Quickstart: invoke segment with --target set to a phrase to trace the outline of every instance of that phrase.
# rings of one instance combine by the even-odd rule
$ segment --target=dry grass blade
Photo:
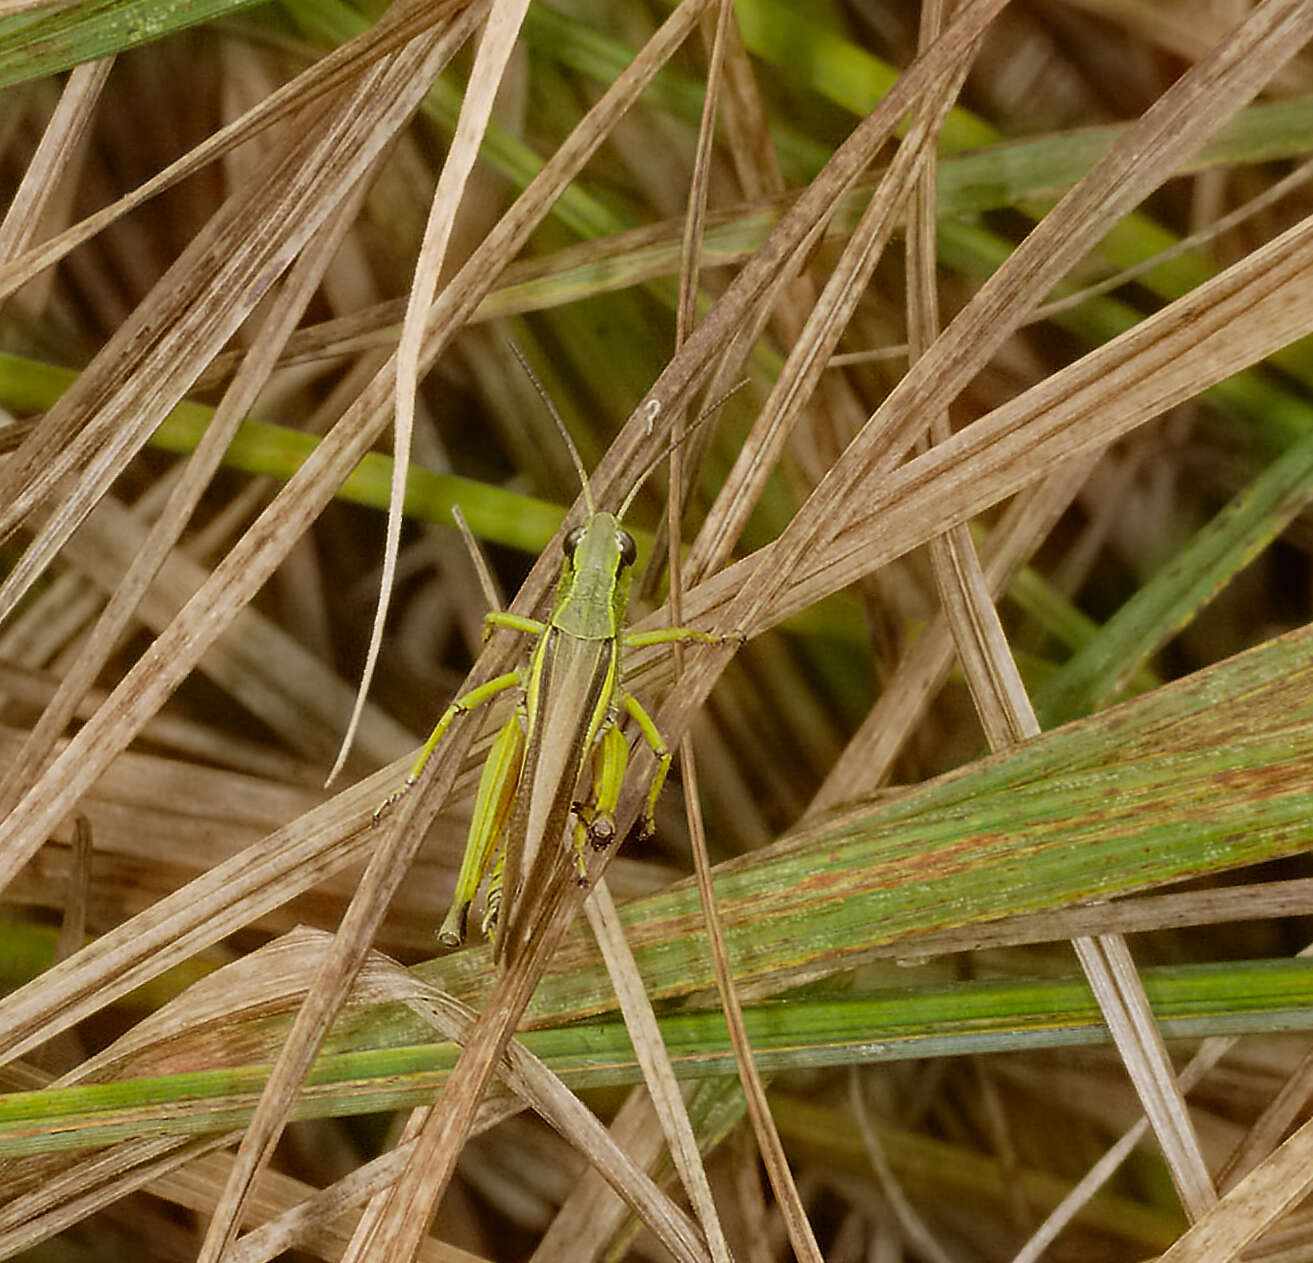
[[[1123,938],[1106,934],[1097,939],[1075,939],[1074,946],[1146,1109],[1188,1211],[1198,1217],[1211,1205],[1215,1195],[1183,1100],[1177,1090],[1170,1062]],[[992,750],[1004,749],[1038,734],[1040,726],[1015,661],[966,526],[960,524],[930,542],[936,583],[979,718]],[[938,305],[934,282],[935,183],[930,174],[921,181],[909,239],[909,363],[922,356],[938,331]],[[943,442],[951,434],[945,410],[927,419],[932,441]],[[938,17],[931,5],[922,14],[922,40],[932,33]]]
[[[688,792],[688,816],[694,864],[702,897],[702,910],[722,1008],[726,1014],[739,1077],[764,1165],[782,1211],[791,1247],[799,1260],[820,1260],[820,1252],[771,1115],[746,1032],[711,888],[705,830],[698,806],[697,771],[691,739],[686,732],[680,744],[680,758]],[[732,11],[729,4],[721,2],[713,41],[694,178],[691,183],[681,267],[676,347],[682,346],[694,323],[715,111],[719,96],[721,69]],[[686,1116],[667,1123],[680,1137],[682,1152],[671,1142],[672,1154],[678,1153],[678,1164],[716,1257],[726,1257],[728,1252]],[[683,566],[681,562],[682,456],[683,425],[681,416],[670,461],[671,494],[666,521],[669,537],[667,560],[670,581],[669,604],[676,626],[682,621]],[[656,1070],[668,1072],[663,1046],[646,1003],[639,1005],[635,994],[628,1003],[660,1049],[648,1055],[657,1064],[646,1075],[650,1084]],[[682,1111],[682,1101],[673,1087],[673,1070],[670,1084],[661,1095],[651,1091],[660,1117]],[[633,980],[626,989],[642,992],[628,947],[621,950]],[[683,668],[682,650],[675,648],[676,674]],[[689,574],[697,575],[700,563],[690,557]]]
[[[914,440],[922,418],[953,399],[987,362],[1024,316],[1121,215],[1156,186],[1181,157],[1195,149],[1252,96],[1313,31],[1313,11],[1287,0],[1267,0],[1236,32],[1183,75],[1120,139],[1109,153],[1031,232],[885,399],[862,434],[800,512],[773,550],[770,581],[752,585],[731,616],[736,626],[753,626],[758,611],[769,606],[782,588],[798,583],[802,560],[833,539],[836,524],[845,518],[836,508],[845,501],[861,503],[867,489],[882,480]]]
[[[1310,1182],[1310,1159],[1313,1155],[1313,1123],[1306,1122],[1254,1170],[1220,1198],[1209,1212],[1199,1219],[1160,1257],[1163,1263],[1223,1263],[1235,1258],[1292,1206],[1308,1193]]]
[[[77,67],[70,76],[58,108],[52,117],[36,153],[0,224],[0,264],[7,263],[25,249],[38,227],[45,212],[55,197],[61,180],[77,157],[99,95],[112,65],[112,58]]]
[[[1103,1013],[1160,1145],[1185,1208],[1192,1218],[1202,1217],[1216,1202],[1216,1195],[1187,1108],[1172,1071],[1171,1061],[1124,938],[1114,935],[1072,940],[1083,969],[1094,990]]]
[[[84,696],[119,643],[153,579],[180,536],[212,478],[233,435],[266,382],[283,345],[308,305],[358,208],[363,186],[331,218],[294,266],[287,285],[277,294],[254,347],[234,378],[202,440],[149,533],[133,550],[123,577],[110,586],[111,598],[25,743],[21,753],[0,778],[0,809],[12,806],[24,786],[33,782]],[[133,530],[123,523],[109,535],[115,539],[132,538]],[[333,696],[333,680],[327,680],[316,692]],[[264,661],[283,664],[285,656],[266,652]],[[98,511],[104,513],[109,500],[103,496]],[[393,756],[405,748],[403,733],[401,746],[387,753]],[[259,701],[251,709],[261,712]]]
[[[930,552],[938,591],[973,700],[991,749],[998,750],[1035,734],[1039,730],[967,527],[959,524],[930,542]],[[937,204],[937,181],[932,162],[919,173],[907,234],[908,272],[908,344],[909,366],[924,354],[941,330],[936,282],[935,215]],[[920,43],[924,48],[938,33],[941,20],[938,4],[926,4],[922,9]],[[924,418],[930,441],[943,442],[951,433],[946,408]],[[926,120],[936,145],[943,119],[927,114]],[[956,93],[967,70],[964,64],[952,89]]]
[[[365,33],[330,53],[314,66],[166,168],[138,188],[19,257],[0,264],[0,297],[6,296],[135,209],[272,125],[292,119],[299,111],[357,78],[364,68],[426,30],[471,5],[470,0],[416,0],[412,4],[391,6],[380,20]]]
[[[1307,1129],[1294,1132],[1307,1091],[1313,961],[1289,957],[1309,905],[1307,788],[1313,745],[1308,572],[1313,360],[1313,218],[1307,215],[1311,6],[1262,0],[1238,12],[962,0],[948,20],[883,0],[826,8],[772,0],[565,8],[502,0],[399,0],[374,21],[339,0],[200,0],[183,11],[118,0],[75,6],[0,3],[0,535],[0,877],[8,881],[0,924],[0,1251],[191,1258],[211,1216],[207,1260],[569,1258],[662,1251],[680,1259],[859,1258],[902,1247],[997,1263],[1071,1257],[1307,1255]],[[624,654],[622,683],[680,755],[650,837],[584,859],[615,896],[625,949],[614,984],[580,913],[586,894],[566,853],[535,869],[504,974],[486,945],[430,958],[481,769],[514,699],[455,723],[402,809],[373,824],[402,760],[329,800],[321,790],[366,652],[389,484],[407,489],[397,588],[354,766],[393,760],[445,701],[523,661],[521,638],[480,639],[484,595],[448,526],[458,502],[517,615],[547,610],[578,481],[506,353],[508,334],[540,372],[607,508],[643,479],[626,520],[649,572],[630,594],[631,632],[676,624],[744,632],[736,646],[642,646]],[[615,816],[620,832],[639,811],[651,753],[622,717],[633,760]],[[415,427],[413,468],[372,450],[393,420],[398,382]],[[656,1024],[668,1063],[659,1122],[633,1051]],[[681,1210],[664,1125],[698,1210]],[[645,477],[674,445],[668,496]],[[716,415],[680,443],[695,398]],[[702,526],[687,573],[680,533]]]
[[[649,1000],[624,937],[618,914],[605,881],[601,879],[585,904],[585,912],[605,960],[643,1072],[653,1109],[706,1238],[709,1258],[727,1261],[730,1257],[691,1124]]]
[[[727,1024],[746,1106],[761,1157],[784,1219],[789,1242],[796,1256],[803,1261],[823,1258],[787,1159],[781,1138],[772,1118],[764,1084],[755,1063],[738,993],[735,985],[708,860],[706,840],[696,805],[699,799],[691,739],[685,734],[681,743],[681,754],[689,791],[689,813],[700,907],[705,924],[718,997]]]
[[[435,191],[411,288],[396,354],[396,398],[394,455],[388,524],[378,604],[356,702],[328,783],[341,771],[354,738],[381,647],[400,543],[403,504],[414,429],[415,396],[418,386],[427,312],[437,287],[458,210],[488,124],[497,92],[522,24],[528,0],[493,0],[480,40],[457,127]]]

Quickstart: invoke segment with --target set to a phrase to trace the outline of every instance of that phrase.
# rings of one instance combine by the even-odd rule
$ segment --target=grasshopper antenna
[[[577,449],[553,401],[518,345],[508,338],[508,344],[551,416],[564,442],[579,476],[587,510],[591,517],[596,510],[587,473]],[[653,459],[636,480],[617,513],[617,520],[622,520],[637,493],[656,467],[679,445],[722,407],[727,400],[749,383],[746,378],[737,383],[710,404],[683,433],[669,444]]]
[[[541,399],[555,424],[567,448],[580,480],[586,507],[591,518],[596,512],[588,477],[581,458],[559,413],[543,385],[517,344],[512,340],[508,340],[508,345]]]
[[[660,463],[689,438],[735,394],[750,383],[746,378],[736,383],[704,409],[697,418],[655,456],[634,483],[616,515],[618,520],[623,520],[624,516],[638,492]]]

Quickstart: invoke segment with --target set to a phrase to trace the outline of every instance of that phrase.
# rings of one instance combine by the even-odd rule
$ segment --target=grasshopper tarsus
[[[469,912],[469,904],[463,904],[458,907],[454,906],[450,909],[437,936],[440,945],[447,948],[457,948],[464,942]]]
[[[372,814],[371,821],[371,827],[376,827],[384,814],[392,808],[409,791],[413,784],[412,779],[407,779],[399,788],[388,795],[377,805]]]
[[[572,806],[572,813],[576,821],[576,852],[581,854],[584,843],[598,851],[606,849],[616,838],[616,828],[613,814],[609,809],[596,807],[580,802],[575,802]]]

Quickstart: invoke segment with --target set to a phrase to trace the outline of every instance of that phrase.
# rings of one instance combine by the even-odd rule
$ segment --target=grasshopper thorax
[[[612,513],[596,512],[581,526],[569,531],[562,541],[565,557],[558,589],[557,612],[552,622],[569,633],[585,639],[609,638],[618,635],[626,610],[631,568],[636,558],[636,546],[633,538]]]

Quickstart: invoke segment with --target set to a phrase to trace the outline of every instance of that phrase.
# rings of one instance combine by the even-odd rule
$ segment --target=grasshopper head
[[[635,540],[612,513],[598,512],[591,515],[585,524],[570,531],[563,539],[564,561],[558,592],[558,611],[570,610],[572,620],[579,620],[578,634],[592,635],[607,634],[614,635],[626,607],[631,568],[637,556]],[[606,632],[592,619],[604,611],[606,615]],[[583,621],[590,624],[586,632],[582,625]]]
[[[618,519],[610,513],[599,512],[592,515],[586,523],[569,531],[562,541],[566,568],[574,571],[597,569],[615,574],[633,565],[637,554],[636,544],[631,534],[620,525]]]

